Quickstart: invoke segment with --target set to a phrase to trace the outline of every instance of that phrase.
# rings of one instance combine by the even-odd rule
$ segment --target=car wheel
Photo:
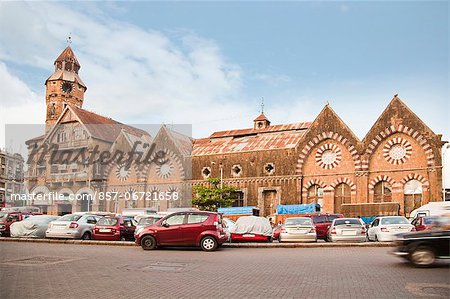
[[[273,241],[273,237],[269,237],[267,241],[268,243],[272,243]]]
[[[200,245],[203,251],[214,251],[218,247],[218,243],[215,238],[210,236],[206,236],[201,240]]]
[[[84,240],[91,240],[91,234],[89,232],[85,232],[82,236],[81,239]]]
[[[141,240],[141,247],[145,250],[151,250],[155,249],[157,244],[156,245],[156,240],[153,236],[147,235],[148,236],[144,236]]]
[[[435,253],[430,248],[426,247],[419,247],[415,249],[410,253],[409,260],[417,267],[428,267],[435,263]]]

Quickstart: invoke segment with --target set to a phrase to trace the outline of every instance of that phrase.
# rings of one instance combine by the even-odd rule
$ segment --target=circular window
[[[342,154],[340,148],[335,144],[323,144],[318,150],[316,154],[316,161],[318,165],[325,169],[331,169],[335,167],[340,164]]]
[[[116,176],[118,179],[123,181],[124,180],[128,179],[128,178],[130,174],[130,168],[125,165],[126,164],[120,164],[122,165],[118,165],[116,171]]]
[[[172,174],[173,170],[173,164],[170,160],[166,160],[163,164],[159,165],[158,165],[156,170],[157,174],[160,178],[167,178]]]
[[[412,148],[411,144],[405,139],[397,137],[399,138],[394,138],[388,141],[385,145],[383,151],[383,155],[387,161],[395,165],[402,164],[411,156]]]

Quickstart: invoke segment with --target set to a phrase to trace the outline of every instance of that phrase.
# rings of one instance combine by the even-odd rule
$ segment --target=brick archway
[[[427,179],[421,175],[419,174],[411,173],[409,174],[400,180],[400,182],[403,186],[404,185],[409,181],[412,180],[416,180],[422,183],[423,186],[429,186],[429,183]]]
[[[368,186],[369,188],[369,192],[373,193],[374,187],[378,182],[384,181],[388,182],[391,186],[392,188],[396,182],[390,177],[386,175],[380,175],[373,179],[372,179]]]
[[[350,186],[352,192],[356,192],[356,185],[353,181],[346,177],[341,177],[337,179],[332,183],[330,185],[334,190],[338,184],[339,185],[340,183],[344,183]]]
[[[395,126],[393,125],[379,132],[368,144],[366,151],[367,157],[362,163],[364,168],[368,170],[370,158],[379,144],[390,136],[396,133],[403,133],[409,136],[417,141],[420,145],[424,151],[427,158],[427,165],[430,167],[435,165],[435,161],[433,152],[432,148],[423,135],[422,135],[416,130],[403,125]]]
[[[311,151],[316,145],[325,140],[330,139],[334,140],[344,145],[350,153],[354,161],[355,170],[362,170],[361,158],[355,146],[350,143],[347,138],[338,133],[330,131],[331,132],[323,132],[315,137],[310,141],[306,144],[300,153],[299,158],[297,162],[296,173],[301,175],[303,171],[303,166],[307,158]]]

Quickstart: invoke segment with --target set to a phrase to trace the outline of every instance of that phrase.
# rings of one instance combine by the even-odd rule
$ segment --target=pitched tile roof
[[[71,106],[72,111],[74,112],[92,136],[94,138],[110,142],[113,142],[118,136],[123,129],[128,133],[138,137],[149,136],[149,133],[143,130],[126,125],[114,120],[86,110],[79,108]]]
[[[214,154],[233,153],[252,151],[280,149],[294,148],[300,141],[311,124],[310,122],[270,126],[266,128],[257,130],[253,129],[246,129],[215,132],[210,137],[194,140],[193,155],[198,156]]]

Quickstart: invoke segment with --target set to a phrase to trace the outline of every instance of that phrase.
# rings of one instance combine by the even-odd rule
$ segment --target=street
[[[450,295],[448,263],[440,263],[436,268],[418,269],[389,254],[390,248],[269,248],[223,248],[216,252],[206,253],[196,249],[164,249],[144,252],[140,247],[52,244],[0,242],[0,286],[1,298],[181,298],[251,298],[255,297],[274,298],[421,298],[429,297],[446,298]]]

